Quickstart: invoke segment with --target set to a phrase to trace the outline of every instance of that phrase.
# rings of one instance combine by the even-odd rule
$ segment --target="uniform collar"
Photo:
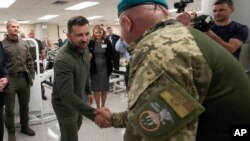
[[[168,17],[168,18],[163,19],[152,27],[148,29],[140,36],[133,42],[129,45],[128,50],[128,52],[131,54],[129,55],[133,54],[134,51],[138,42],[144,38],[144,37],[157,30],[163,28],[168,25],[174,24],[175,22],[175,20]]]
[[[18,35],[16,39],[12,39],[8,37],[10,36],[7,35],[6,40],[10,41],[11,42],[18,42],[19,38],[18,40]]]
[[[84,50],[83,48],[83,52],[79,52],[78,47],[70,43],[70,41],[66,44],[68,44],[68,47],[67,47],[69,51],[73,53],[76,57],[79,56],[83,55],[84,53],[85,48]]]

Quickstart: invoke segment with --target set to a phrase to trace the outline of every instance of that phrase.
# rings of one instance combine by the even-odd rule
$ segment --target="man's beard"
[[[220,16],[216,18],[215,19],[216,22],[221,22],[225,21],[226,18],[221,16]]]

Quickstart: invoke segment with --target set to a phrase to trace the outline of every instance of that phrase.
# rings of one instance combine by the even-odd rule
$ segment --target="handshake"
[[[104,107],[100,108],[95,111],[95,115],[96,115],[94,120],[96,125],[100,127],[101,128],[105,128],[112,127],[111,114],[112,116],[112,114],[108,108]]]

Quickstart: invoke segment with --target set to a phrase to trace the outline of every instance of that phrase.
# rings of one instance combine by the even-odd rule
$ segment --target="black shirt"
[[[226,42],[229,42],[230,38],[234,38],[239,40],[245,43],[248,37],[249,31],[248,27],[239,23],[232,21],[230,24],[223,26],[214,25],[211,30],[215,33],[223,40]],[[238,48],[233,54],[233,56],[239,60],[239,56],[240,54],[241,48]]]

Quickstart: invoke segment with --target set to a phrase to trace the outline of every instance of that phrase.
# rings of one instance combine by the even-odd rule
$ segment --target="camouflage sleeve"
[[[197,120],[195,123],[191,123],[186,126],[175,134],[168,139],[168,141],[195,141],[196,137],[197,125]]]
[[[111,116],[112,126],[116,128],[125,128],[127,126],[128,120],[127,115],[128,117],[128,113],[126,110],[125,112],[115,113],[114,112]]]

